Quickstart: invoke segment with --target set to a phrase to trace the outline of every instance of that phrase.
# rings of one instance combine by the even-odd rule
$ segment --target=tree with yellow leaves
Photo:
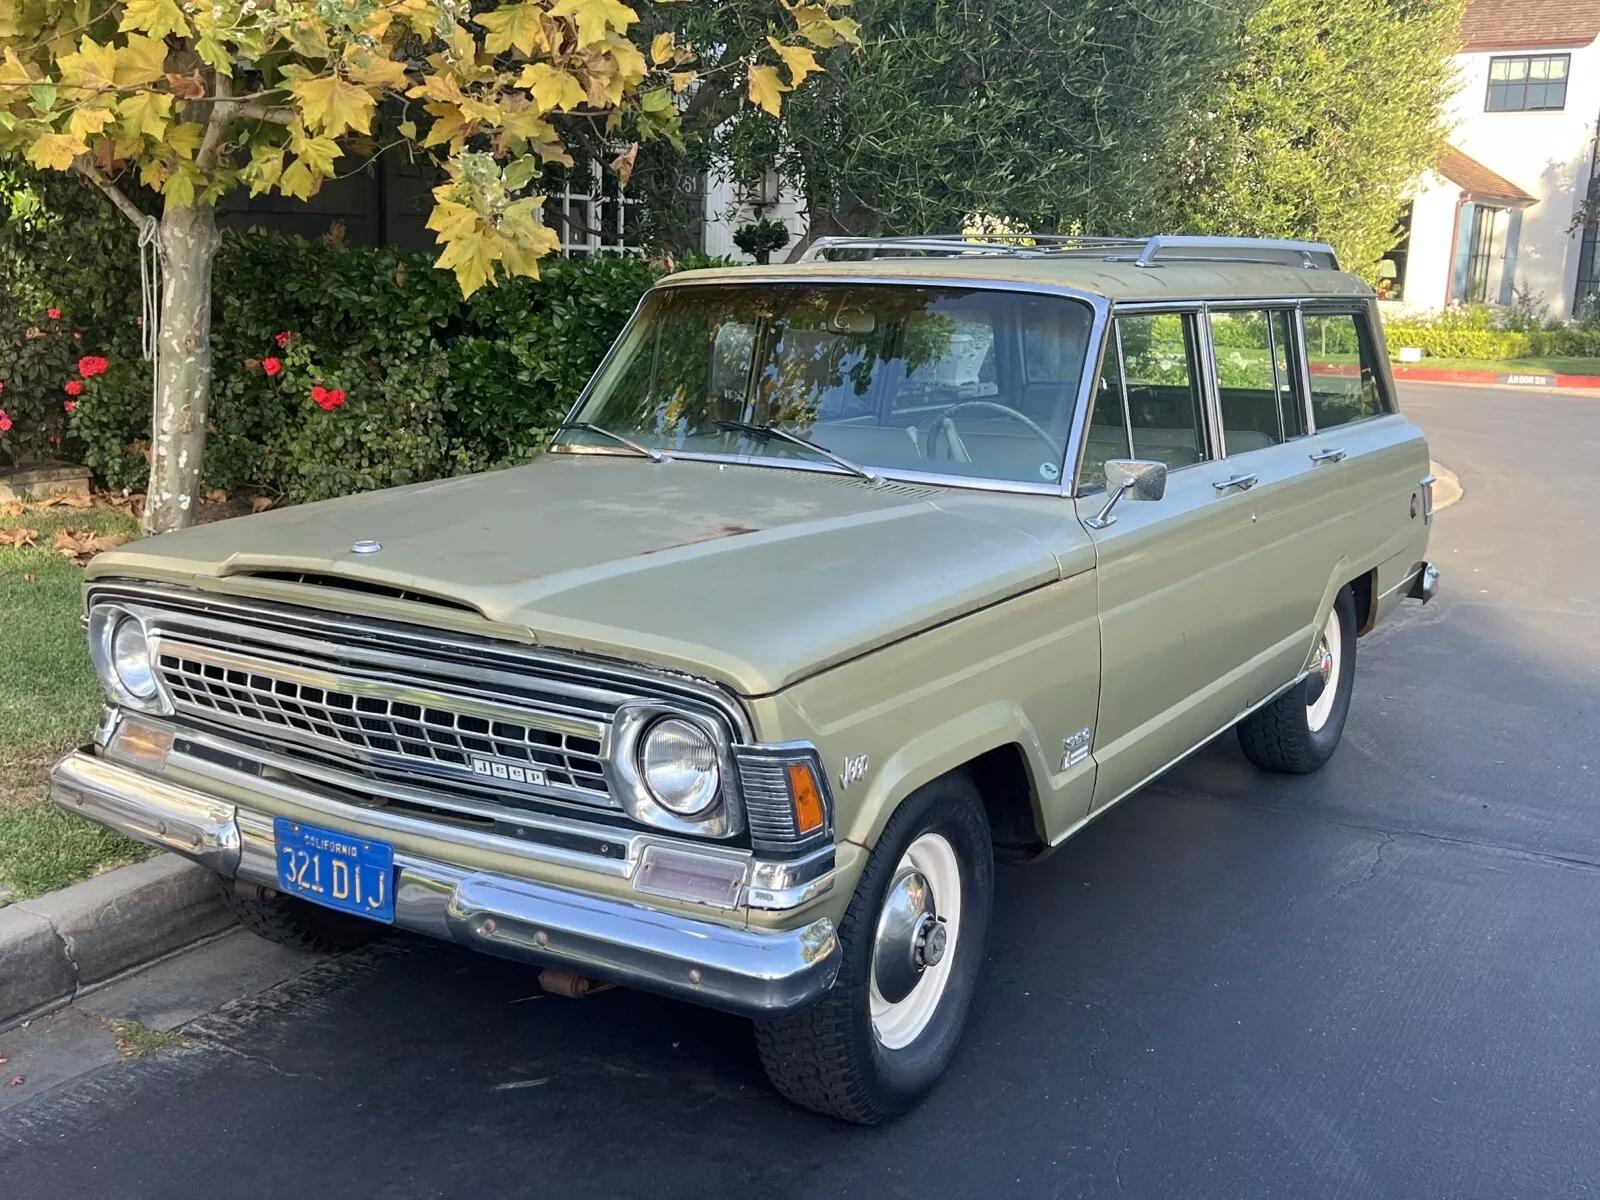
[[[307,198],[328,178],[357,167],[382,138],[435,161],[442,172],[428,225],[443,248],[436,265],[454,273],[465,295],[504,276],[537,275],[539,259],[559,246],[532,188],[548,163],[572,164],[561,129],[585,118],[620,136],[678,138],[680,101],[710,71],[740,70],[747,100],[776,115],[786,94],[818,67],[811,49],[858,43],[856,24],[835,11],[849,0],[775,0],[766,45],[736,62],[706,68],[668,32],[637,46],[628,34],[640,17],[620,0],[527,0],[476,11],[470,0],[0,0],[0,153],[19,153],[37,167],[78,173],[103,192],[157,245],[163,268],[147,530],[159,533],[191,524],[201,469],[211,375],[209,335],[212,265],[219,243],[214,206],[235,187]],[[624,182],[633,164],[637,140],[611,163]],[[157,195],[159,212],[146,213],[129,193]]]

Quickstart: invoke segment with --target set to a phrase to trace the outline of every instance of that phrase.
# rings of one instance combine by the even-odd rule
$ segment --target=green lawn
[[[102,696],[87,655],[80,625],[82,570],[51,548],[56,529],[136,535],[134,521],[110,508],[27,508],[18,516],[0,516],[0,531],[21,527],[38,530],[38,548],[0,547],[0,885],[26,897],[83,878],[109,863],[143,856],[145,849],[87,821],[54,810],[45,798],[48,767],[59,755],[90,737]]]
[[[1435,357],[1429,356],[1416,363],[1403,363],[1395,362],[1395,366],[1411,366],[1429,368],[1486,370],[1514,373],[1600,375],[1600,358],[1556,356],[1533,357],[1510,360],[1484,360]]]

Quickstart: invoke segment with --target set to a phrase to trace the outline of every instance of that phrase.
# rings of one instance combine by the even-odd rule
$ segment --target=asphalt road
[[[189,1047],[107,1067],[0,1114],[0,1194],[9,1200],[97,1197],[673,1197],[1018,1196],[1519,1198],[1586,1196],[1600,1187],[1600,821],[1596,821],[1600,562],[1599,398],[1411,385],[1403,397],[1467,492],[1434,526],[1446,590],[1363,640],[1346,742],[1322,774],[1301,780],[1255,774],[1228,735],[1097,823],[1042,865],[1002,869],[988,982],[950,1078],[919,1112],[887,1130],[851,1129],[791,1108],[769,1092],[742,1022],[620,990],[579,1002],[539,996],[531,972],[434,944],[403,942],[318,965],[298,980],[190,1026]]]

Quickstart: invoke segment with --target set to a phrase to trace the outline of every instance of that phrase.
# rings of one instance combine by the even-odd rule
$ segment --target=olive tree
[[[203,454],[211,371],[209,340],[212,265],[219,245],[215,206],[234,187],[307,199],[323,182],[388,148],[428,157],[441,172],[428,225],[442,246],[436,265],[453,272],[465,295],[504,276],[537,275],[539,259],[558,247],[558,236],[544,223],[536,183],[547,164],[571,162],[567,142],[588,132],[626,146],[610,165],[626,179],[641,139],[678,137],[681,107],[697,86],[715,86],[773,113],[817,66],[810,50],[855,42],[856,22],[835,13],[835,0],[762,0],[763,37],[737,58],[703,64],[667,30],[649,31],[621,0],[525,0],[484,9],[464,0],[0,0],[0,153],[20,153],[37,168],[77,172],[159,245],[163,268],[147,530],[160,533],[191,523]]]

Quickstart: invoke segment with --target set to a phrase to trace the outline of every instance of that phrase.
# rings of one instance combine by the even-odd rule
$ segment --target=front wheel
[[[1354,596],[1349,586],[1341,589],[1319,636],[1310,673],[1304,681],[1240,722],[1237,728],[1240,745],[1247,758],[1259,768],[1278,772],[1304,774],[1317,770],[1330,758],[1341,739],[1353,688],[1357,644]]]
[[[838,931],[843,958],[835,986],[819,1004],[794,1018],[756,1024],[757,1043],[767,1074],[779,1093],[807,1108],[860,1124],[879,1125],[909,1110],[937,1083],[955,1053],[983,967],[993,901],[993,856],[987,819],[975,787],[964,774],[943,777],[911,794],[893,815],[873,851]]]

